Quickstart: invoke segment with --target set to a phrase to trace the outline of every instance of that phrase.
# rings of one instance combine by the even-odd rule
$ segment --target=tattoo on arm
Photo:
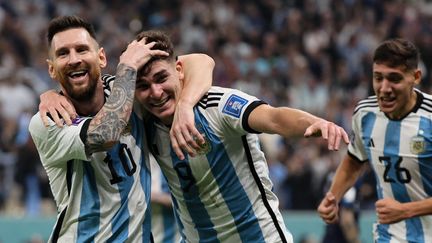
[[[90,122],[87,134],[86,149],[88,153],[90,153],[107,150],[119,141],[121,133],[128,123],[133,106],[134,95],[137,72],[136,70],[123,64],[120,64],[117,69],[116,78],[114,82],[111,94],[106,101],[103,107]]]

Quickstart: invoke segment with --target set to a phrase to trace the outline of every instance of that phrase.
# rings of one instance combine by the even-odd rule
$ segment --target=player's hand
[[[398,222],[405,219],[410,217],[406,215],[408,211],[408,209],[401,203],[393,199],[389,198],[385,198],[379,200],[375,203],[378,221],[381,224],[390,224]]]
[[[306,131],[304,134],[305,137],[318,136],[323,136],[321,137],[328,141],[328,149],[331,150],[337,150],[339,149],[341,140],[343,140],[347,145],[350,141],[348,135],[343,128],[337,125],[332,122],[327,121],[323,119],[320,119],[320,120],[314,123],[306,129]]]
[[[334,195],[330,192],[329,191],[321,202],[317,210],[320,216],[327,224],[331,224],[335,223],[339,220],[338,215],[339,208],[338,203]]]
[[[197,151],[199,151],[201,145],[205,144],[205,139],[196,128],[194,120],[193,105],[183,104],[180,100],[176,107],[170,133],[171,144],[174,151],[180,160],[184,160],[185,158],[183,151],[185,151],[191,156],[195,156]]]
[[[150,60],[152,56],[156,56],[158,55],[163,56],[167,56],[170,54],[161,50],[156,49],[152,49],[157,42],[146,43],[146,39],[144,38],[139,41],[135,40],[130,43],[125,51],[121,54],[119,62],[133,68],[137,70],[144,65]]]
[[[58,127],[63,127],[64,121],[68,125],[72,125],[72,120],[76,118],[77,114],[74,107],[67,98],[59,94],[54,90],[48,90],[40,95],[39,112],[45,126],[49,126],[48,112]]]

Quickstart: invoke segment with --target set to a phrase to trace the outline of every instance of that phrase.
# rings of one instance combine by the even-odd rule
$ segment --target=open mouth
[[[382,105],[385,106],[389,106],[393,105],[396,100],[396,98],[394,97],[381,97],[380,100]]]
[[[73,71],[68,73],[68,77],[75,80],[78,79],[80,79],[86,76],[87,72],[87,70],[81,70],[77,71]]]
[[[153,102],[150,104],[154,107],[161,107],[171,98],[168,96],[158,102]]]

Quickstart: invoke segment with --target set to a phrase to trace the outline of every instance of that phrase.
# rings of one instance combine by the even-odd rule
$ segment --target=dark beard
[[[77,101],[84,102],[92,100],[96,91],[96,88],[97,82],[90,82],[89,86],[84,89],[86,90],[80,91],[76,91],[70,86],[65,87],[67,93],[72,99]]]

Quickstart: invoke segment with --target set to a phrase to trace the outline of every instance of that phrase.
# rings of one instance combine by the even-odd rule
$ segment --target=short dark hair
[[[139,41],[144,38],[146,39],[146,43],[155,42],[157,43],[151,48],[154,49],[161,50],[167,52],[170,56],[164,56],[156,55],[151,58],[139,71],[138,75],[145,75],[149,72],[152,65],[155,61],[162,60],[166,60],[170,62],[175,61],[174,50],[173,44],[169,36],[165,32],[157,30],[152,30],[148,31],[144,31],[140,33],[136,36],[136,40]]]
[[[405,67],[405,70],[413,70],[417,69],[419,60],[420,58],[420,54],[416,46],[411,42],[407,40],[399,38],[390,39],[383,42],[379,45],[375,51],[373,58],[373,62],[379,64],[384,64],[390,67]]]
[[[47,36],[48,46],[51,46],[51,42],[55,34],[56,34],[63,31],[74,28],[83,28],[89,33],[92,38],[96,39],[96,36],[94,28],[91,24],[82,18],[78,16],[73,15],[71,16],[60,16],[53,19],[49,23]]]

